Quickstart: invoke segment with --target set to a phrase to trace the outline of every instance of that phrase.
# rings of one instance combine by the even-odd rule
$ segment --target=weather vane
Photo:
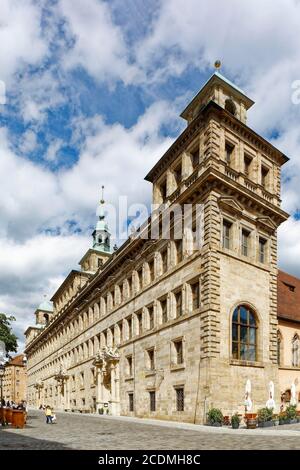
[[[221,65],[222,65],[220,60],[216,60],[214,64],[215,69],[218,71],[221,67]]]

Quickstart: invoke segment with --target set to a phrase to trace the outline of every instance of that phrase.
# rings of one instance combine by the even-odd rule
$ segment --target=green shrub
[[[214,408],[213,408],[209,410],[208,415],[208,420],[209,424],[213,424],[217,423],[222,424],[223,422],[223,415],[220,409]]]
[[[262,408],[258,411],[257,415],[259,424],[260,423],[265,422],[272,421],[273,415],[273,409],[266,408]]]
[[[231,421],[232,426],[237,425],[239,425],[241,421],[240,416],[239,417],[238,413],[236,413],[232,416]]]
[[[287,419],[292,420],[292,419],[296,419],[297,417],[296,405],[290,405],[288,406],[287,406],[285,411]]]

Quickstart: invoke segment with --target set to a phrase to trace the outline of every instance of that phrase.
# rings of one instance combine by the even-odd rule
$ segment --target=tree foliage
[[[6,351],[7,353],[12,352],[17,352],[18,345],[17,342],[17,338],[15,334],[14,334],[12,330],[11,323],[12,322],[16,320],[13,316],[8,316],[4,313],[0,313],[0,340],[1,340],[5,343]]]

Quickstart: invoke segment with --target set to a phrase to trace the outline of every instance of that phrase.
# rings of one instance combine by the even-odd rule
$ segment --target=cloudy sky
[[[119,194],[129,196],[129,201],[149,204],[151,199],[151,185],[142,179],[185,126],[178,114],[213,72],[212,65],[217,58],[223,62],[222,73],[246,91],[257,103],[248,114],[248,124],[292,158],[284,170],[283,206],[292,216],[279,231],[280,267],[300,277],[300,132],[299,128],[300,106],[292,102],[293,83],[300,78],[300,0],[223,0],[43,0],[0,0],[0,78],[6,87],[6,103],[0,105],[0,311],[17,316],[16,331],[22,341],[23,330],[34,321],[33,312],[46,293],[49,297],[91,244],[91,231],[95,222],[100,186],[105,183],[106,199],[115,204]]]

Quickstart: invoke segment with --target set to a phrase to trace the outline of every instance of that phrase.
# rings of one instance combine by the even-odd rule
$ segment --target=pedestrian
[[[46,420],[46,424],[52,424],[52,410],[50,406],[48,405],[47,404],[45,411]]]
[[[52,424],[56,424],[57,422],[56,416],[53,412],[52,417],[52,421],[51,419],[52,423]]]

